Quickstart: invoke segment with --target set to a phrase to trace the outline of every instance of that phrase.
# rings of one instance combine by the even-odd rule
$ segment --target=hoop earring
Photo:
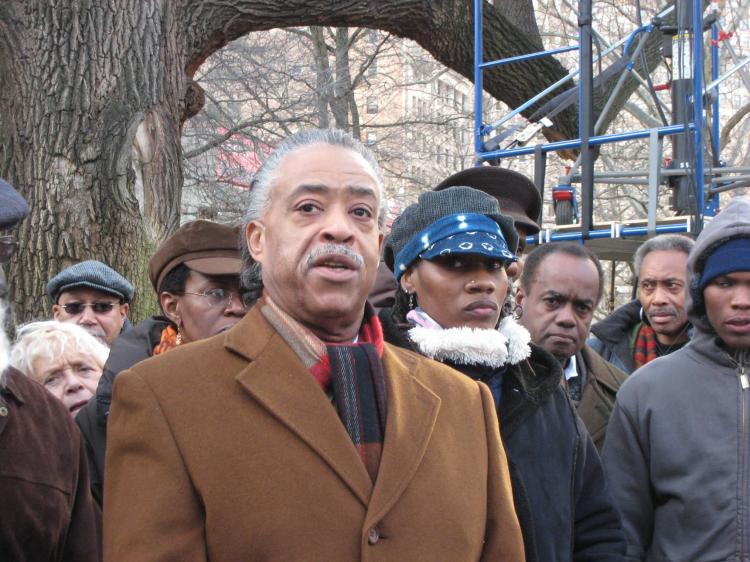
[[[521,319],[523,315],[523,307],[519,304],[514,307],[512,312],[512,316],[515,321],[516,319],[516,321]]]

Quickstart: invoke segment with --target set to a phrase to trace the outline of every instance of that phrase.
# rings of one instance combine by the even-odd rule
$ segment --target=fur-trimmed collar
[[[409,338],[420,353],[432,359],[442,362],[448,361],[460,365],[480,365],[497,368],[507,364],[514,365],[528,358],[531,353],[529,332],[510,317],[505,317],[496,329],[478,329],[463,327],[444,329],[433,329],[417,326],[408,330]]]

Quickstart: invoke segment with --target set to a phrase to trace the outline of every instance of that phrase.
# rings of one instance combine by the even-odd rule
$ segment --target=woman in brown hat
[[[118,338],[112,346],[96,395],[79,414],[76,419],[85,439],[90,462],[92,490],[97,501],[102,502],[107,418],[111,402],[114,380],[120,372],[149,357],[167,352],[174,347],[216,335],[234,326],[245,314],[247,308],[240,289],[239,273],[241,266],[238,229],[204,220],[197,220],[185,224],[161,246],[149,261],[149,273],[152,284],[157,292],[163,315],[151,317]]]

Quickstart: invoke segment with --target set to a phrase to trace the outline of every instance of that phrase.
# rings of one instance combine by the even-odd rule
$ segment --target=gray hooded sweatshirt
[[[697,288],[705,259],[716,247],[731,238],[750,237],[750,200],[736,197],[701,233],[689,257],[688,266],[689,287],[686,303],[689,318],[694,327],[693,339],[683,349],[648,363],[628,378],[618,392],[616,405],[610,421],[603,456],[612,495],[621,514],[628,544],[627,560],[686,562],[750,562],[750,393],[746,371],[750,371],[750,349],[747,366],[723,349],[706,316],[702,292]]]

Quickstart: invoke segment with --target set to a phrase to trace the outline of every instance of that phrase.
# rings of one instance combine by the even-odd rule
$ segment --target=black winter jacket
[[[493,377],[502,376],[502,394],[498,410],[501,433],[509,464],[516,508],[523,534],[527,561],[550,562],[612,562],[625,560],[625,540],[619,517],[608,491],[600,458],[589,435],[561,385],[562,370],[556,359],[542,348],[532,345],[529,360],[494,370],[482,366],[450,365],[468,376],[492,384]],[[391,319],[391,309],[384,309],[379,315],[383,328],[385,341],[418,352],[409,339],[405,325],[398,325]]]
[[[97,502],[102,506],[103,494],[104,463],[106,446],[106,425],[112,399],[112,391],[115,379],[120,372],[152,356],[154,347],[159,343],[162,331],[171,323],[166,317],[154,316],[119,336],[112,345],[108,359],[103,369],[103,373],[97,388],[96,395],[76,416],[76,421],[84,437],[89,464],[92,493]]]
[[[605,318],[593,325],[590,330],[591,334],[587,344],[604,359],[629,375],[635,370],[633,354],[634,329],[641,323],[640,313],[641,307],[640,301],[636,299],[618,308]]]

